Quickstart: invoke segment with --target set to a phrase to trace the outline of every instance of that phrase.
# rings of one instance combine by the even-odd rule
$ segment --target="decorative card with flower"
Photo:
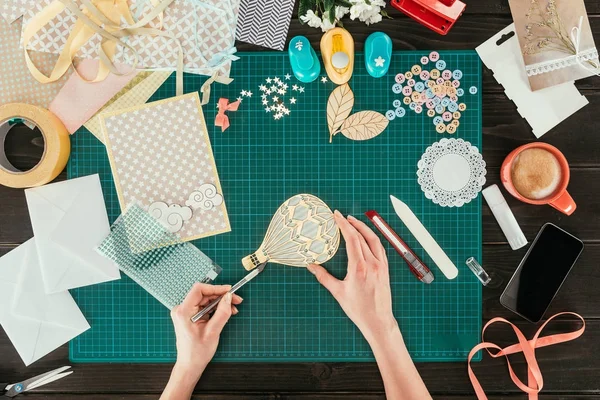
[[[509,0],[510,7],[524,60],[525,67],[531,89],[534,91],[566,82],[570,82],[600,73],[600,63],[583,0]]]

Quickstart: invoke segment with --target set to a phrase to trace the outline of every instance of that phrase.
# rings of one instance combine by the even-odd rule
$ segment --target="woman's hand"
[[[242,303],[242,297],[228,293],[231,288],[230,284],[217,286],[200,283],[196,283],[192,288],[182,303],[171,310],[171,315],[176,333],[177,355],[177,365],[191,371],[199,371],[199,376],[215,354],[218,345],[221,332],[231,316],[237,314],[238,310],[235,305]],[[194,324],[190,318],[210,302],[222,295],[224,295],[211,318],[207,315]]]
[[[318,265],[309,265],[308,270],[315,275],[319,282],[331,292],[349,318],[355,323],[365,337],[370,343],[398,330],[398,325],[393,315],[388,263],[384,247],[376,234],[364,223],[351,216],[346,219],[336,210],[333,216],[345,240],[348,257],[348,267],[347,274],[344,280],[339,280],[328,273],[326,269]]]

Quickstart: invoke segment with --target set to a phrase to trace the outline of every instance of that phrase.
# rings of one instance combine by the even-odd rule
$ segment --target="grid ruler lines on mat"
[[[389,257],[394,309],[411,355],[417,361],[464,361],[471,347],[478,342],[481,325],[481,285],[463,262],[471,255],[481,260],[481,198],[459,208],[443,208],[427,200],[417,184],[417,162],[427,147],[444,137],[436,132],[431,118],[408,110],[405,116],[391,121],[386,131],[370,141],[355,142],[337,134],[330,145],[326,119],[326,102],[335,84],[319,80],[306,84],[284,77],[291,73],[287,53],[240,53],[241,59],[233,64],[231,75],[235,79],[229,86],[214,84],[210,103],[203,108],[233,232],[192,242],[224,269],[216,283],[234,283],[246,274],[239,260],[259,247],[273,213],[285,199],[298,193],[311,193],[323,199],[330,207],[366,220],[362,214],[369,209],[376,209],[431,268],[436,278],[430,286],[416,280],[403,261],[383,239]],[[272,264],[257,278],[241,290],[244,302],[223,333],[215,361],[371,361],[373,357],[368,345],[328,292],[304,269]],[[172,362],[176,356],[174,333],[168,310],[124,274],[122,280],[73,290],[73,295],[93,328],[70,342],[70,356],[73,362]],[[354,75],[349,83],[357,98],[352,112],[374,110],[383,113],[393,108],[392,101],[404,97],[391,92],[395,74],[407,71],[430,51],[394,52],[389,73],[378,80],[366,74],[362,53],[356,55]],[[461,117],[458,132],[452,136],[466,140],[481,149],[481,67],[475,51],[439,51],[449,70],[460,69],[464,75],[460,82],[466,93],[462,99],[468,107]],[[72,153],[68,168],[69,179],[99,172],[111,223],[121,213],[104,146],[83,128],[72,136]],[[409,205],[459,268],[459,276],[451,281],[446,279],[395,215],[389,199],[391,193]],[[259,89],[267,77],[284,79],[289,86],[285,98],[296,97],[297,103],[288,105],[291,114],[277,120],[264,110]],[[223,96],[234,102],[243,90],[253,92],[252,97],[244,97],[238,111],[227,113],[232,126],[224,132],[213,126],[217,100]],[[343,242],[340,251],[325,267],[337,277],[344,278],[347,259]],[[175,96],[174,79],[172,75],[150,101]],[[199,90],[205,78],[187,74],[185,78],[185,93]],[[304,92],[289,92],[294,84],[304,87]],[[480,89],[474,96],[467,93],[472,85]]]

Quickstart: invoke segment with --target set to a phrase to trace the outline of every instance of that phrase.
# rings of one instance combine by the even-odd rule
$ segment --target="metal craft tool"
[[[267,263],[266,262],[259,265],[238,282],[229,290],[229,293],[234,293],[247,283],[250,281],[263,271]],[[211,311],[216,307],[223,297],[221,296],[210,303],[204,308],[192,317],[191,321],[195,323],[199,320],[205,315]]]
[[[24,392],[37,388],[65,377],[73,373],[73,371],[63,372],[71,368],[71,366],[64,366],[54,370],[34,377],[18,383],[12,384],[4,383],[0,383],[0,394],[4,394],[5,397],[14,397]]]
[[[368,218],[385,237],[405,261],[414,275],[422,282],[429,284],[434,280],[434,277],[430,270],[416,255],[409,247],[387,223],[376,211],[372,210],[365,212],[365,214]]]
[[[392,204],[396,213],[417,240],[443,273],[449,279],[454,279],[458,274],[458,269],[435,240],[408,206],[394,196],[390,196]]]

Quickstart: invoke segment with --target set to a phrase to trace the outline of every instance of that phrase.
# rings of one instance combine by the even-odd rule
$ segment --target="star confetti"
[[[301,93],[304,93],[305,90],[304,87],[299,87],[298,91]]]
[[[252,97],[253,93],[251,91],[247,91],[247,97]]]
[[[293,91],[297,91],[298,89],[298,85],[294,84],[293,86],[292,84],[292,89]]]
[[[291,105],[292,104],[296,104],[296,99],[292,97],[290,100]]]
[[[247,95],[247,91],[246,90],[242,90],[240,93],[242,97],[245,97]]]
[[[293,92],[304,93],[306,88],[297,84],[300,82],[294,81],[290,73],[281,76],[284,78],[275,77],[273,78],[269,77],[265,78],[264,82],[257,86],[261,94],[261,102],[266,113],[271,113],[275,120],[283,119],[286,116],[291,115],[291,110],[286,106],[289,100],[289,105],[294,105],[298,104],[299,100],[297,96],[286,98],[289,87]],[[240,99],[246,97],[252,97],[253,93],[249,90],[242,90]],[[327,82],[327,77],[322,77],[323,84]],[[289,84],[284,81],[290,81]]]
[[[271,83],[272,81],[273,80],[269,77],[267,78],[266,79],[266,83]]]
[[[327,83],[328,80],[327,77],[323,76],[321,79],[322,84],[323,83]]]
[[[267,89],[265,85],[261,84],[259,87],[260,91],[264,92]]]
[[[285,76],[285,80],[290,80],[291,76],[290,74],[286,74]]]

